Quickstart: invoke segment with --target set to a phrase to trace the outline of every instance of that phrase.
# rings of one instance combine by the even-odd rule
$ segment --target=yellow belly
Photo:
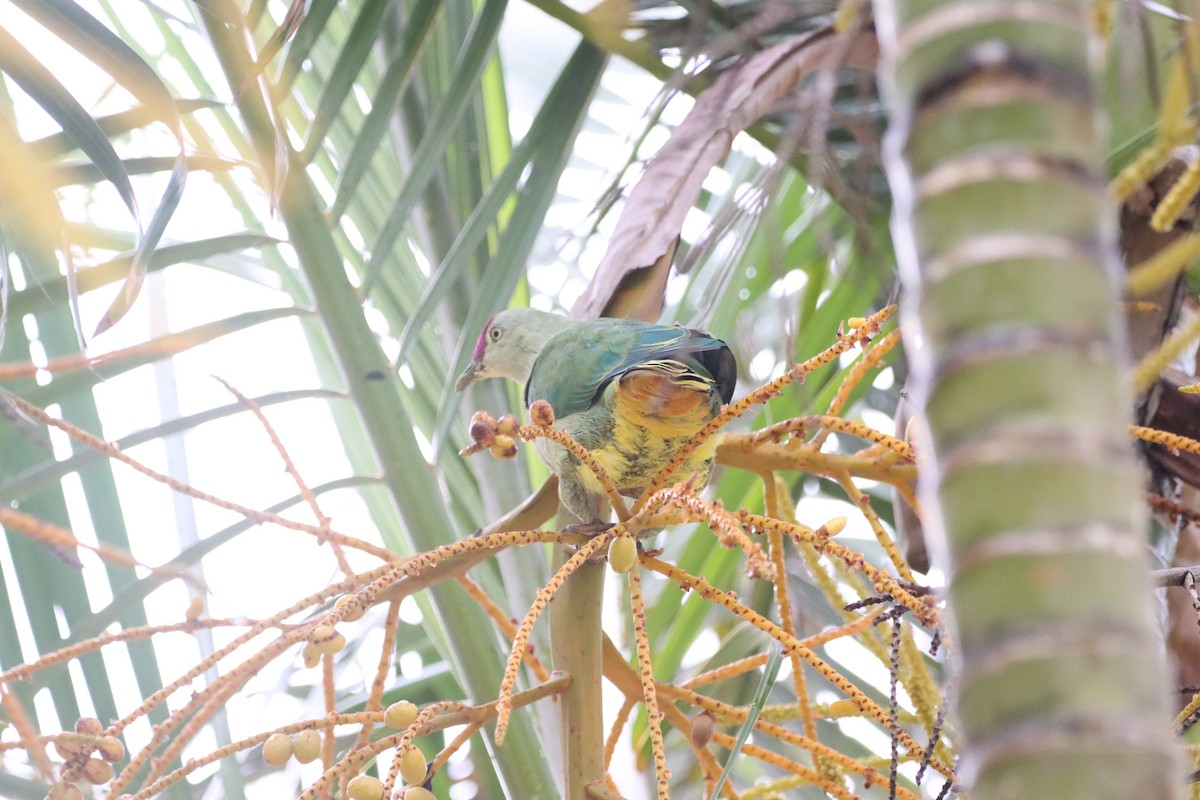
[[[608,474],[617,490],[625,496],[638,496],[683,446],[711,420],[719,408],[711,381],[701,379],[683,365],[671,362],[655,362],[624,374],[608,386],[601,401],[591,409],[563,420],[563,427],[590,451]],[[539,450],[560,477],[560,498],[580,518],[602,518],[607,501],[599,481],[589,469],[557,446],[546,442]],[[707,438],[668,479],[668,485],[692,478],[699,489],[709,480],[720,434]]]
[[[615,416],[612,438],[593,453],[612,479],[617,489],[623,493],[637,495],[652,480],[691,437],[703,427],[707,419],[648,420],[640,415],[633,416],[617,412]],[[669,479],[669,484],[685,480],[693,475],[697,475],[697,488],[706,484],[712,469],[712,464],[721,434],[708,438]],[[599,483],[589,470],[583,469],[581,477],[590,490],[601,491]]]

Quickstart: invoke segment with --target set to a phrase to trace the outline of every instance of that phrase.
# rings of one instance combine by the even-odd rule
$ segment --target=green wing
[[[697,373],[714,381],[721,393],[723,401],[728,402],[736,377],[736,365],[725,343],[704,333],[676,326],[665,326],[624,319],[601,319],[579,323],[561,332],[547,341],[534,364],[525,392],[526,407],[539,398],[549,401],[559,419],[590,408],[612,379],[648,360],[669,358],[686,364]]]

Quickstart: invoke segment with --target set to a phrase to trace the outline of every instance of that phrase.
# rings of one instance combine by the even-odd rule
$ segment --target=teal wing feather
[[[560,332],[547,341],[534,364],[525,392],[526,406],[539,399],[549,401],[559,419],[591,407],[610,380],[649,360],[671,358],[682,361],[706,377],[713,378],[726,403],[732,393],[736,369],[724,342],[701,332],[677,326],[665,326],[624,319],[600,319],[580,323]],[[712,352],[720,354],[718,359],[705,358],[703,354]]]

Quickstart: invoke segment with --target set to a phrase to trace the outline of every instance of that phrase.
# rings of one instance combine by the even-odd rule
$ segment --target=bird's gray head
[[[527,382],[535,360],[548,339],[570,325],[572,321],[559,315],[528,308],[514,308],[503,311],[489,319],[476,341],[471,362],[456,382],[456,390],[461,391],[474,381],[494,377],[504,377],[523,383]]]

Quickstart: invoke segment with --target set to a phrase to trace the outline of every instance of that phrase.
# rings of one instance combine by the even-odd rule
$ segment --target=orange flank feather
[[[623,495],[636,496],[683,444],[712,418],[719,406],[714,382],[679,361],[664,359],[645,362],[619,376],[611,386],[612,427],[606,441],[591,450]],[[702,486],[707,482],[719,436],[714,436],[700,446],[680,469],[679,478],[695,475],[696,485]],[[589,471],[580,469],[574,479],[594,492],[599,491],[599,484]]]
[[[712,415],[712,402],[713,384],[677,361],[666,360],[648,362],[620,376],[615,389],[615,412],[663,437],[689,436],[705,424]]]
[[[681,387],[666,376],[651,370],[636,369],[622,376],[617,391],[619,401],[636,409],[648,416],[668,416],[673,417],[692,414],[701,406],[708,407],[709,403],[707,395],[688,387]]]

